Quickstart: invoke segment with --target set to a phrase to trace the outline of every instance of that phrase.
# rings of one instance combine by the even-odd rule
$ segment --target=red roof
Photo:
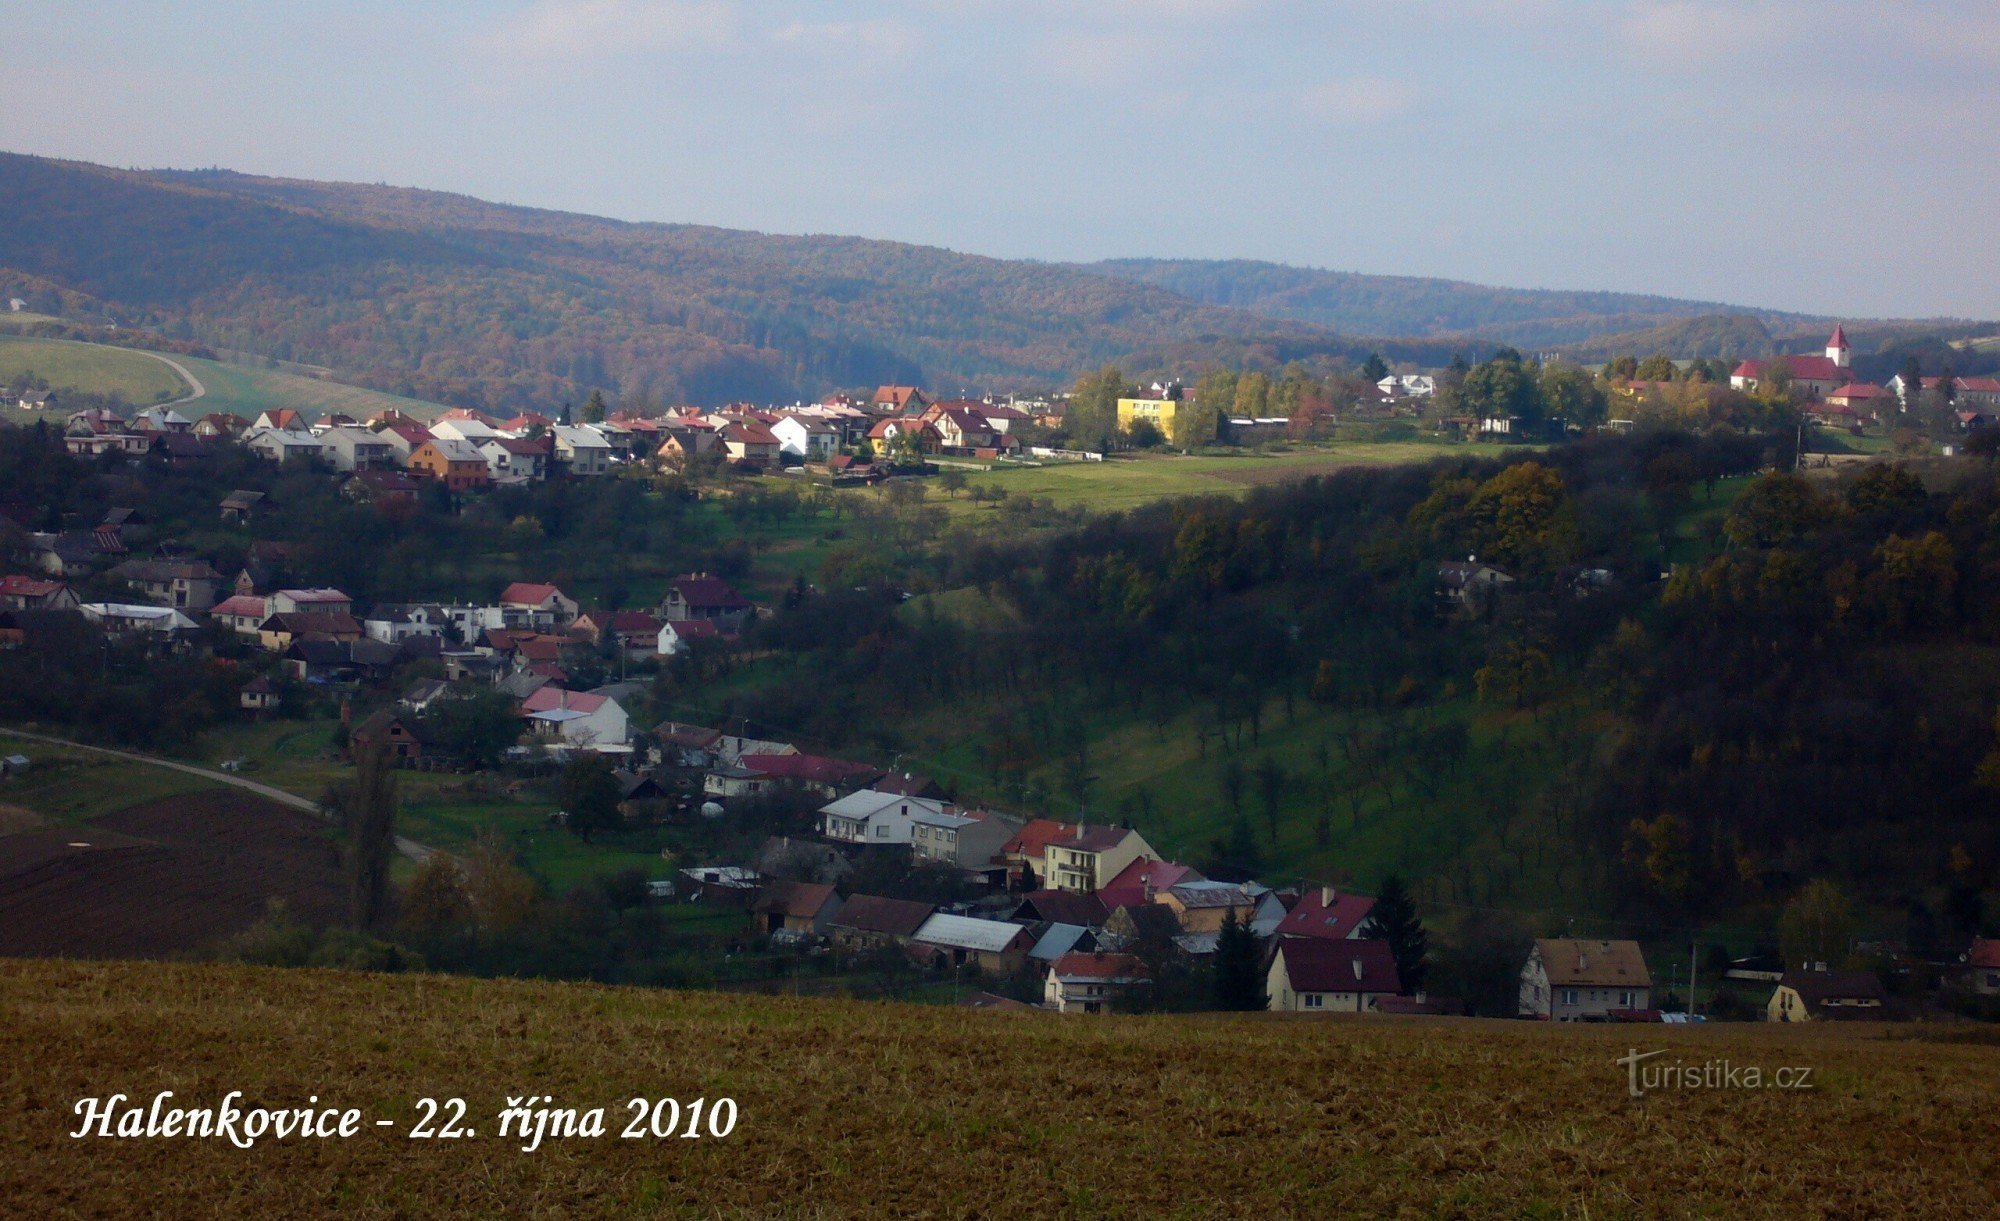
[[[1191,866],[1142,858],[1130,864],[1101,889],[1108,890],[1127,887],[1142,890],[1149,880],[1157,893],[1184,882],[1204,880]],[[1117,906],[1107,900],[1107,906]]]
[[[607,701],[607,697],[571,691],[555,686],[549,686],[539,689],[522,702],[521,707],[524,713],[531,713],[567,710],[589,713],[597,712]]]
[[[2000,968],[2000,939],[1975,938],[1966,957],[1968,965],[1979,968]]]
[[[1828,398],[1869,399],[1893,397],[1890,392],[1883,387],[1870,383],[1853,383],[1842,387],[1828,395]]]
[[[720,636],[720,632],[714,621],[705,619],[692,620],[667,620],[663,626],[672,628],[676,637],[683,640],[716,638]]]
[[[1047,845],[1054,840],[1065,837],[1073,833],[1074,828],[1067,824],[1048,819],[1038,818],[1029,822],[1011,839],[1002,847],[1003,854],[1020,854],[1031,859],[1041,858]]]
[[[1073,951],[1059,958],[1053,967],[1056,976],[1067,978],[1093,978],[1109,980],[1127,979],[1136,980],[1149,978],[1149,973],[1143,961],[1131,954]]]
[[[740,758],[739,766],[772,778],[835,785],[845,782],[858,782],[874,776],[879,770],[870,765],[834,758],[795,753],[747,755]]]
[[[1799,380],[1844,383],[1851,377],[1850,371],[1837,365],[1833,359],[1822,355],[1789,355],[1774,359],[1782,359],[1788,367],[1792,378]],[[1746,360],[1738,366],[1732,375],[1756,380],[1764,377],[1766,368],[1773,362],[1764,360]]]
[[[678,593],[689,607],[713,608],[724,610],[733,610],[747,607],[749,603],[724,581],[713,577],[688,575],[675,578],[670,585]]]
[[[653,616],[641,611],[618,611],[603,617],[602,628],[618,633],[657,633],[661,625],[660,621]]]
[[[1827,345],[1830,349],[1842,350],[1849,349],[1849,345],[1844,334],[1844,328],[1838,323]]]
[[[541,584],[517,582],[507,586],[499,598],[503,605],[536,606],[562,591],[550,584]]]
[[[1276,928],[1276,932],[1281,936],[1327,940],[1344,940],[1350,938],[1354,932],[1371,914],[1375,901],[1373,897],[1335,892],[1330,905],[1326,900],[1326,889],[1316,888],[1307,892]]]
[[[2000,393],[2000,379],[1988,377],[1958,378],[1958,388],[1963,391],[1986,393]]]
[[[1279,949],[1293,992],[1352,992],[1394,994],[1401,990],[1393,953],[1387,942],[1375,940],[1345,941],[1293,940],[1280,942]]]
[[[209,608],[211,616],[256,616],[262,619],[266,610],[265,600],[260,597],[244,595],[235,595]]]
[[[435,439],[428,429],[408,419],[394,419],[387,422],[380,431],[393,433],[413,447]]]
[[[0,578],[0,595],[30,598],[46,598],[62,588],[61,582],[48,581],[20,575],[11,575]],[[261,611],[261,601],[258,605]]]

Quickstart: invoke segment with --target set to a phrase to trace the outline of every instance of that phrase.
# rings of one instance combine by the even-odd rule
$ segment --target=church
[[[1851,351],[1842,326],[1838,325],[1827,343],[1823,356],[1793,355],[1764,360],[1744,360],[1731,374],[1731,388],[1747,391],[1755,391],[1772,365],[1781,359],[1789,367],[1791,383],[1809,399],[1822,399],[1857,380],[1850,370]]]

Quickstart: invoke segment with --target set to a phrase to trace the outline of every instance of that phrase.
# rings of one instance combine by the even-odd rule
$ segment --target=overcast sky
[[[273,175],[389,182],[631,219],[893,238],[1003,256],[1082,260],[1116,256],[1243,257],[1366,272],[1437,275],[1505,285],[1646,291],[1824,313],[2000,316],[2000,247],[1993,235],[2000,136],[2000,5],[1988,0],[917,0],[841,3],[615,0],[300,3],[181,0],[177,3],[0,3],[0,44],[10,49],[0,148],[130,166],[215,166]]]

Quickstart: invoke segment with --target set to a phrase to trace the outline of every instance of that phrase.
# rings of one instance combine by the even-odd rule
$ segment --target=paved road
[[[137,348],[121,350],[130,350],[162,362],[174,370],[192,389],[192,393],[185,396],[159,406],[174,406],[194,401],[204,397],[206,392],[204,383],[181,363],[157,352]]]
[[[164,768],[198,776],[245,790],[285,806],[323,817],[320,807],[314,802],[273,786],[246,779],[238,775],[138,753],[94,746],[60,738],[13,729],[0,728],[0,734],[112,756],[146,765]],[[399,835],[396,841],[399,853],[414,861],[422,861],[435,850]]]

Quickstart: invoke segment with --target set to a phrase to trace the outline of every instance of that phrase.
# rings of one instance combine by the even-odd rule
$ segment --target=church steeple
[[[1850,366],[1850,346],[1844,334],[1844,327],[1838,323],[1835,330],[1829,340],[1825,352],[1826,357],[1833,361],[1837,368],[1846,368]]]

